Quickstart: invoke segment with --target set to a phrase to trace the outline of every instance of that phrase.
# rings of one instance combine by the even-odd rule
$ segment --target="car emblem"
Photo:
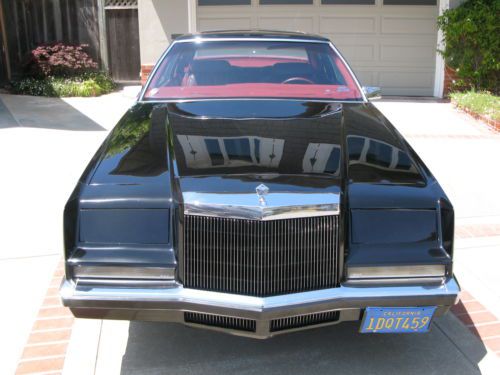
[[[261,184],[255,188],[256,192],[259,198],[259,203],[262,205],[266,205],[265,196],[266,195],[269,193],[269,189],[266,185],[262,184]]]

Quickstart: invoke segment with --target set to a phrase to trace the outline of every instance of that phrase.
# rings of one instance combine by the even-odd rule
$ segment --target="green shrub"
[[[109,76],[103,73],[87,73],[73,77],[50,77],[39,79],[29,77],[11,83],[13,92],[17,94],[38,96],[61,97],[70,97],[74,96],[87,97],[103,95],[114,90],[115,85]]]
[[[473,88],[477,90],[487,90],[495,93],[499,91],[500,64],[498,60],[500,53],[500,0],[468,0],[458,7],[445,11],[443,15],[438,18],[438,24],[444,35],[445,49],[441,52],[447,64],[456,70],[459,80],[458,84],[463,88]]]

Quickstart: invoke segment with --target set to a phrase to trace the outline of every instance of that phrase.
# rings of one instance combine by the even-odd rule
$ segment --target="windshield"
[[[342,100],[362,100],[362,96],[353,77],[341,59],[327,43],[276,41],[243,41],[212,41],[175,43],[167,54],[154,74],[144,94],[144,100],[207,98],[296,98]]]

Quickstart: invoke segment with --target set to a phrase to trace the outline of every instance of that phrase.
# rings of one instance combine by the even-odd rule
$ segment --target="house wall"
[[[189,5],[189,1],[183,0],[140,0],[138,5],[139,15],[140,43],[141,69],[141,78],[144,83],[152,68],[161,55],[169,45],[172,39],[172,34],[181,34],[189,32],[189,22],[190,16]]]

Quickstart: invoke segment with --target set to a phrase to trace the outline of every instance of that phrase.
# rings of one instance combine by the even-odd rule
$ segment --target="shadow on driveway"
[[[3,95],[0,98],[0,129],[6,128],[23,127],[46,129],[78,131],[105,131],[106,129],[70,105],[60,98],[54,98],[36,97],[17,95]]]
[[[436,320],[430,333],[410,335],[364,335],[357,333],[359,323],[345,323],[320,329],[289,334],[262,341],[244,338],[172,324],[131,322],[127,347],[122,363],[122,374],[259,374],[279,374],[294,375],[333,374],[479,374],[478,362],[486,355],[486,348],[451,314]],[[457,345],[455,339],[459,336],[467,345]],[[449,336],[448,330],[454,331]]]

